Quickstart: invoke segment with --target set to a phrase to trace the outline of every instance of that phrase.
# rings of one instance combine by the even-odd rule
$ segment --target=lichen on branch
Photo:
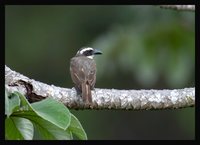
[[[195,88],[190,88],[167,90],[168,89],[158,90],[153,90],[155,89],[147,90],[126,90],[108,89],[104,89],[96,88],[92,93],[92,97],[93,99],[92,104],[88,105],[83,102],[81,96],[77,95],[74,88],[63,88],[52,85],[49,85],[29,78],[19,73],[12,70],[5,65],[5,87],[7,91],[11,93],[17,91],[27,96],[28,100],[31,102],[39,101],[48,97],[51,97],[61,102],[69,108],[78,109],[114,109],[112,110],[118,109],[137,110],[160,109],[171,109],[187,107],[195,106]]]

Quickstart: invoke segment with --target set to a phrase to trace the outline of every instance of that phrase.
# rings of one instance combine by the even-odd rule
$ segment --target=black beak
[[[95,55],[99,55],[103,53],[99,50],[95,49],[93,54]]]

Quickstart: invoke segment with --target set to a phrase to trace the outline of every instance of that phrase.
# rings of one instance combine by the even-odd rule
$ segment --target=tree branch
[[[191,88],[168,90],[127,90],[105,89],[95,89],[95,91],[92,91],[92,95],[93,101],[92,106],[89,106],[82,101],[81,97],[76,95],[75,89],[63,88],[52,85],[48,85],[38,81],[36,81],[25,76],[12,70],[5,65],[5,87],[10,93],[16,91],[17,91],[27,96],[28,100],[32,102],[39,101],[47,97],[51,97],[61,102],[69,108],[78,109],[88,108],[99,109],[130,109],[134,110],[149,109],[158,109],[175,108],[179,108],[193,106],[195,105],[195,88]]]
[[[195,11],[195,5],[160,5],[161,8],[164,8],[177,10],[190,11]]]

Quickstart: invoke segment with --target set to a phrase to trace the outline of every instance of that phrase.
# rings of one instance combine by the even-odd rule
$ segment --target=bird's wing
[[[82,58],[82,59],[74,57],[74,58],[71,59],[70,66],[70,70],[72,79],[75,84],[79,87],[80,86],[81,88],[81,84],[84,83],[88,83],[91,88],[92,89],[93,89],[96,81],[96,64],[94,60],[90,60],[88,61],[86,57]]]
[[[79,59],[75,58],[72,58],[70,62],[70,72],[72,80],[77,87],[81,90],[81,84],[85,81],[85,77],[84,70],[80,67],[81,63],[80,63]]]
[[[90,64],[90,68],[88,72],[87,80],[89,84],[91,87],[91,89],[93,89],[96,82],[96,63],[93,61],[91,61]]]

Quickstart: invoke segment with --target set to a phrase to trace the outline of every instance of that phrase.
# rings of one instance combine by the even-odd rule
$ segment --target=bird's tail
[[[83,101],[88,103],[92,103],[92,97],[91,90],[90,86],[86,83],[83,83],[82,86],[82,95]]]

